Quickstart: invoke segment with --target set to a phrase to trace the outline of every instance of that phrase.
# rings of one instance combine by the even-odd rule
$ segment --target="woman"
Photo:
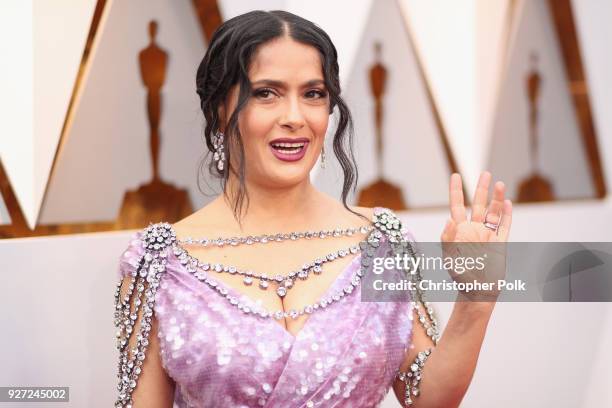
[[[290,13],[254,11],[228,20],[214,34],[197,74],[196,83],[206,121],[205,138],[213,157],[210,171],[221,178],[224,192],[204,208],[175,224],[158,223],[135,235],[119,264],[122,280],[116,290],[119,360],[119,396],[116,406],[155,407],[187,406],[200,407],[368,407],[378,405],[392,385],[400,403],[420,407],[457,407],[470,382],[494,302],[458,302],[440,340],[432,310],[416,298],[411,302],[361,302],[359,298],[360,269],[372,255],[357,244],[365,239],[378,249],[400,240],[412,239],[389,210],[349,207],[345,202],[357,179],[351,149],[351,118],[340,92],[336,50],[326,33],[310,22]],[[490,204],[486,196],[492,175],[485,172],[480,177],[469,222],[466,217],[460,176],[454,173],[450,181],[451,217],[442,234],[443,242],[482,241],[506,241],[511,221],[511,203],[504,199],[504,183],[496,183]],[[319,158],[326,160],[323,148],[329,117],[335,107],[339,116],[332,147],[343,169],[344,179],[341,203],[314,188],[308,175]],[[424,374],[416,386],[405,372],[415,361]]]

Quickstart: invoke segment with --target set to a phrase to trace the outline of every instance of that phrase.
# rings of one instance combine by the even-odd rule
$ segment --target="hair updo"
[[[248,102],[251,90],[251,85],[248,75],[249,65],[257,47],[273,39],[287,35],[295,41],[315,47],[320,53],[324,80],[330,99],[330,115],[337,106],[338,114],[337,126],[333,139],[333,151],[343,171],[342,204],[351,212],[346,203],[349,192],[355,190],[358,174],[352,149],[353,139],[353,126],[350,112],[340,93],[339,69],[336,49],[328,35],[319,27],[310,21],[286,11],[263,11],[257,10],[236,16],[219,26],[213,34],[206,52],[198,68],[196,76],[196,87],[200,100],[200,106],[206,121],[204,136],[209,152],[214,151],[212,136],[220,129],[219,107],[223,105],[232,87],[239,83],[239,95],[237,105],[228,122],[225,131],[224,146],[226,165],[222,170],[218,170],[211,159],[209,173],[220,178],[224,193],[227,198],[226,184],[230,170],[230,157],[235,155],[234,161],[238,164],[237,175],[240,183],[237,196],[232,198],[234,215],[239,219],[245,197],[248,205],[248,193],[245,186],[244,148],[238,126],[238,115]],[[198,184],[204,161],[201,161],[198,174]],[[229,150],[230,145],[237,146],[237,149]]]

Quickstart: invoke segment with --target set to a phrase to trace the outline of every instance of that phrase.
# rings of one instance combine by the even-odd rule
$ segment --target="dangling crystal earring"
[[[325,149],[323,144],[321,152],[321,159],[320,164],[322,169],[325,169]]]
[[[213,160],[216,164],[217,169],[221,172],[223,172],[225,159],[224,148],[224,133],[218,131],[213,137],[212,139],[214,149]]]

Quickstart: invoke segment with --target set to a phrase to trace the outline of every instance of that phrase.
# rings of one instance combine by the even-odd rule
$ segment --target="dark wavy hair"
[[[218,27],[213,34],[206,52],[198,68],[196,76],[196,87],[200,100],[200,105],[206,121],[204,135],[209,154],[214,151],[212,137],[219,130],[220,122],[218,110],[223,104],[232,87],[239,83],[239,95],[237,105],[229,120],[225,130],[224,147],[226,163],[223,170],[219,171],[211,160],[209,164],[209,173],[220,178],[224,193],[227,198],[226,184],[230,171],[236,172],[229,164],[232,155],[236,155],[235,159],[238,169],[236,174],[240,183],[238,191],[233,203],[234,214],[239,222],[245,196],[248,204],[248,193],[245,186],[244,148],[238,126],[238,116],[249,100],[252,86],[248,76],[248,71],[252,56],[259,46],[279,37],[288,36],[298,42],[315,47],[320,53],[325,84],[330,98],[330,116],[336,106],[339,115],[333,141],[333,151],[343,171],[342,203],[347,210],[362,217],[346,205],[347,195],[356,189],[358,174],[352,149],[353,141],[353,126],[350,112],[340,93],[339,69],[336,49],[328,35],[314,23],[296,15],[285,11],[264,11],[256,10],[234,17]],[[205,160],[200,163],[198,175],[198,184],[201,171]],[[230,144],[238,147],[235,152],[229,149]]]

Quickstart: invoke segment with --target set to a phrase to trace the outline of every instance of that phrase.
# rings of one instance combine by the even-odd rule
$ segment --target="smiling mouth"
[[[307,144],[304,142],[299,142],[295,143],[272,143],[270,144],[273,149],[284,154],[296,154],[300,152],[304,147]]]

